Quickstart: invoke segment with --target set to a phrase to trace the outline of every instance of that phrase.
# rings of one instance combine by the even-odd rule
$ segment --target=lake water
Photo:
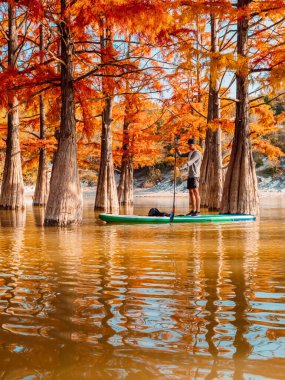
[[[25,214],[0,211],[0,379],[61,379],[135,379],[285,379],[285,196],[269,196],[261,199],[261,219],[253,223],[162,225],[106,225],[98,220],[93,211],[94,194],[86,194],[83,225],[64,229],[41,227],[43,212],[28,205]],[[171,199],[156,196],[152,198],[137,198],[134,213],[146,214],[149,208],[155,206],[167,212],[171,205]],[[178,213],[187,211],[187,198],[178,198]]]

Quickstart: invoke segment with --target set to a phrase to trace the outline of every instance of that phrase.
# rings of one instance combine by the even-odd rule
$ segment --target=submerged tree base
[[[9,183],[11,183],[13,176],[8,175],[4,180],[2,186],[2,192],[0,198],[0,209],[5,210],[21,210],[25,209],[24,188],[23,182],[22,182],[17,185],[13,186],[9,186]],[[21,175],[20,171],[19,172]]]
[[[102,207],[94,206],[94,211],[102,212],[107,213],[115,214],[119,214],[119,210],[120,210],[119,206],[117,207],[108,207],[107,209],[104,207]]]
[[[73,220],[61,220],[45,219],[44,224],[44,226],[50,226],[61,227],[65,227],[67,226],[81,224],[82,220],[83,219]]]
[[[79,179],[76,165],[74,166],[69,166],[70,171],[64,171],[61,167],[62,162],[64,163],[66,160],[59,159],[61,151],[58,151],[53,170],[51,182],[51,190],[45,212],[45,225],[60,226],[67,226],[73,224],[78,224],[82,222],[83,202]],[[75,181],[72,184],[71,181]]]
[[[21,210],[25,210],[25,205],[18,206],[4,205],[0,205],[0,210],[15,210],[19,211]]]

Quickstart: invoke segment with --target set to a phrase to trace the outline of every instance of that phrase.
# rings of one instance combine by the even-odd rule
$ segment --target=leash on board
[[[177,152],[178,142],[179,140],[177,136],[175,136],[174,141],[174,150],[175,148],[174,157],[174,175],[173,192],[173,205],[172,210],[170,214],[170,221],[171,223],[174,219],[175,214],[176,196],[176,168],[177,156]]]

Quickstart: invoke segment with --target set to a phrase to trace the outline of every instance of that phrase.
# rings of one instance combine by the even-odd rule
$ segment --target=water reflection
[[[24,227],[26,218],[26,211],[24,210],[0,210],[0,227],[10,227],[17,228]]]
[[[122,215],[133,215],[134,213],[134,206],[132,205],[120,205],[120,210],[119,214]]]
[[[285,273],[280,251],[280,225],[278,232],[271,224],[250,224],[142,226],[134,225],[119,226],[90,223],[94,215],[92,208],[84,212],[89,223],[67,229],[43,228],[41,209],[27,209],[27,220],[20,223],[18,217],[1,213],[0,256],[0,365],[12,377],[31,376],[36,372],[43,377],[66,379],[90,378],[107,379],[119,378],[138,379],[143,378],[196,379],[246,379],[250,376],[271,375],[272,368],[278,379],[283,377],[282,363],[285,356],[284,321],[284,301]],[[266,358],[270,365],[264,365],[260,358]],[[15,367],[22,368],[16,374]],[[272,240],[268,246],[268,235]]]
[[[36,206],[38,207],[33,207],[33,215],[35,223],[35,224],[37,227],[41,227],[44,226],[45,210],[45,208],[44,207],[40,207]]]
[[[232,355],[235,362],[235,369],[233,379],[238,380],[243,379],[244,367],[245,359],[247,359],[251,351],[251,345],[248,341],[246,334],[248,333],[249,325],[247,317],[247,312],[249,307],[248,300],[248,294],[250,290],[248,282],[249,276],[251,270],[248,258],[253,247],[253,252],[255,252],[256,241],[247,238],[247,231],[245,236],[241,239],[245,246],[243,250],[238,249],[231,254],[228,258],[230,274],[230,279],[233,286],[233,292],[234,294],[232,300],[234,304],[233,311],[233,319],[232,324],[236,330],[233,343],[236,352]],[[250,246],[246,245],[249,240]]]
[[[211,371],[209,373],[206,377],[207,380],[215,379],[218,375],[218,349],[215,343],[216,333],[215,329],[219,323],[217,314],[219,301],[219,287],[221,283],[220,272],[220,268],[222,264],[223,256],[223,241],[222,230],[218,227],[216,236],[211,239],[216,243],[217,249],[213,251],[212,255],[202,255],[203,259],[205,279],[206,302],[205,309],[207,313],[205,318],[207,331],[205,335],[205,339],[208,345],[208,352],[212,355],[213,359]]]

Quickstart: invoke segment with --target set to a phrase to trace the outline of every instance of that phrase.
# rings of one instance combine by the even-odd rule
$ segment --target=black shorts
[[[187,181],[187,189],[192,189],[199,188],[199,177],[194,177],[196,178],[188,178]]]

